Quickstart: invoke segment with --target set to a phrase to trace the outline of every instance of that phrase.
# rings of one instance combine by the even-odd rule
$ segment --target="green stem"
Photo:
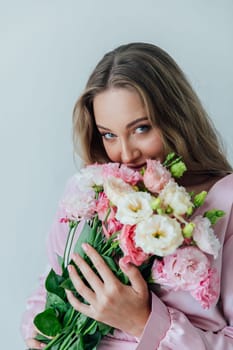
[[[60,338],[58,337],[62,337],[65,335],[60,333],[54,337],[43,349],[46,350],[51,349],[51,347],[55,344],[53,343],[57,343],[55,342]]]
[[[88,333],[97,323],[97,322],[95,319],[88,328],[84,331],[83,336],[87,334],[88,334]]]
[[[71,248],[73,241],[76,230],[78,226],[79,222],[71,222],[70,224],[70,228],[68,234],[68,235],[64,252],[63,259],[64,263],[64,267],[67,267],[69,260]]]
[[[73,336],[74,334],[75,336],[75,332],[74,331],[70,331],[72,332],[68,333],[67,337],[65,339],[62,344],[59,348],[59,350],[64,350],[68,349],[66,345],[71,342],[70,341],[70,340]]]
[[[70,322],[71,322],[76,310],[73,308],[72,307],[72,311],[70,316],[67,322],[67,325],[65,326],[69,326]]]
[[[120,242],[116,241],[114,242],[113,242],[109,248],[105,251],[102,253],[102,255],[107,256],[108,253],[111,252],[112,249],[118,247],[119,243]]]

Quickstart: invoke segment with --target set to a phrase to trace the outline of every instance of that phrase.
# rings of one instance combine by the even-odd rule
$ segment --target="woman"
[[[203,190],[209,191],[204,206],[200,208],[200,214],[215,207],[222,209],[227,213],[214,227],[221,243],[221,255],[212,263],[221,275],[221,284],[218,304],[205,311],[188,295],[180,292],[168,291],[162,288],[158,295],[148,291],[147,286],[138,269],[131,264],[121,265],[122,270],[130,278],[131,286],[122,285],[107,267],[102,259],[91,246],[85,244],[84,249],[100,273],[101,279],[87,266],[80,256],[75,255],[74,260],[91,285],[91,289],[84,285],[73,268],[69,268],[70,277],[77,291],[88,301],[89,305],[81,303],[68,291],[67,298],[74,308],[90,317],[116,328],[113,335],[104,337],[98,349],[135,349],[139,350],[172,349],[233,349],[233,284],[230,273],[233,262],[233,215],[232,211],[233,193],[233,180],[232,169],[224,154],[215,130],[202,106],[183,73],[171,57],[166,52],[151,44],[134,43],[121,46],[105,55],[96,67],[89,79],[85,90],[75,106],[73,119],[74,143],[80,152],[85,164],[110,161],[124,164],[133,169],[141,169],[148,159],[164,160],[167,153],[175,152],[183,157],[188,170],[179,182],[189,191],[199,192]],[[34,314],[43,309],[45,297],[43,283],[41,287],[29,301],[30,307],[23,322],[24,335],[28,346],[38,349],[44,346],[33,339],[32,319]],[[52,228],[48,242],[48,251],[51,265],[56,271],[60,271],[55,255],[63,255],[65,240],[61,233],[61,228],[56,221]],[[71,179],[66,191],[71,192],[73,184]]]

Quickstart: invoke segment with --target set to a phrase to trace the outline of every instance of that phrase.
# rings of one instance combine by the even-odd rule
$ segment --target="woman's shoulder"
[[[221,178],[217,181],[215,183],[210,190],[210,192],[218,193],[220,190],[222,194],[223,192],[228,196],[230,196],[230,194],[233,198],[233,173],[231,173]]]
[[[217,208],[218,208],[230,214],[232,212],[233,202],[233,173],[232,173],[223,177],[216,182],[215,183],[209,191],[205,202],[208,207]]]

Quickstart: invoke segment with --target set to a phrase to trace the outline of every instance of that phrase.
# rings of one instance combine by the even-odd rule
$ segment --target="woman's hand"
[[[82,303],[75,297],[71,291],[66,291],[68,300],[75,309],[87,316],[121,330],[137,337],[141,335],[150,313],[150,307],[149,294],[147,285],[140,272],[136,267],[130,264],[120,266],[122,270],[129,278],[131,285],[125,285],[121,283],[109,268],[101,257],[94,248],[87,244],[83,244],[83,248],[87,255],[93,263],[101,278],[99,278],[89,266],[77,253],[72,256],[74,261],[79,268],[91,287],[86,286],[79,276],[73,265],[68,265],[69,274],[75,288],[80,295],[87,301],[89,305]]]
[[[29,338],[25,340],[26,344],[29,349],[42,349],[47,345],[38,341],[33,338]]]

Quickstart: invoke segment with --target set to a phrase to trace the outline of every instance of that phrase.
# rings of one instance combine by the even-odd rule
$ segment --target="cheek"
[[[113,162],[119,162],[119,150],[116,149],[118,148],[113,145],[108,143],[103,142],[105,150],[107,154],[109,159]]]
[[[144,146],[144,151],[148,158],[154,159],[158,159],[162,162],[165,158],[165,154],[163,142],[161,137],[157,135],[156,137],[152,137],[149,141],[148,139],[147,142]]]

